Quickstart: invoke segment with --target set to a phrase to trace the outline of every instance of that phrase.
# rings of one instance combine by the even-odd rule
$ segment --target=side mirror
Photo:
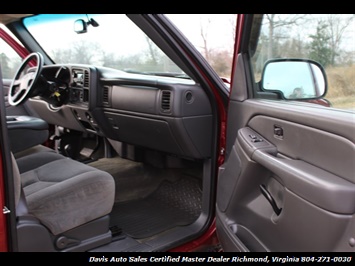
[[[279,92],[284,99],[300,99],[304,100],[311,99],[317,99],[326,95],[327,89],[327,81],[324,69],[318,62],[307,59],[273,59],[266,62],[263,70],[261,82],[261,89],[264,91]]]

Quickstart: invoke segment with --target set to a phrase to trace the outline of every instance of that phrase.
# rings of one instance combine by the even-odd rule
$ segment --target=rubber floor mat
[[[177,226],[182,226],[187,225],[195,221],[199,216],[201,209],[201,194],[200,185],[196,179],[192,178],[183,178],[175,182],[164,181],[158,189],[152,194],[144,199],[123,203],[118,203],[114,205],[111,217],[111,226],[116,226],[122,229],[123,232],[133,238],[140,239],[150,237]]]

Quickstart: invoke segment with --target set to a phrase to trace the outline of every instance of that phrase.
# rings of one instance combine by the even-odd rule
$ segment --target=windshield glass
[[[55,63],[65,63],[88,64],[99,66],[109,67],[128,72],[138,73],[155,74],[170,76],[186,77],[185,73],[172,61],[124,14],[45,14],[24,18],[24,25]],[[87,32],[78,34],[74,30],[75,20],[81,19],[87,22],[93,19],[94,23],[87,24]]]

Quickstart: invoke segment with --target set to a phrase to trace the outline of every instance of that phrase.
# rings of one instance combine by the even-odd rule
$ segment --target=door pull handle
[[[281,215],[280,214],[282,210],[282,208],[279,208],[276,203],[274,199],[267,189],[266,189],[265,185],[261,184],[260,186],[260,190],[261,192],[271,205],[274,211],[277,215]]]

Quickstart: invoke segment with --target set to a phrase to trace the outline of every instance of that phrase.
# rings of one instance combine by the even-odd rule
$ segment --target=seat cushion
[[[14,152],[14,157],[17,159],[28,155],[40,152],[46,152],[44,151],[56,153],[56,151],[54,149],[47,147],[43,145],[37,145],[35,146],[34,146],[25,150],[15,153]]]
[[[18,159],[22,164],[21,180],[25,196],[27,201],[29,212],[37,218],[55,235],[59,234],[103,216],[111,212],[113,206],[115,194],[115,186],[113,177],[109,174],[105,172],[55,153],[44,152],[29,155]]]
[[[36,168],[52,161],[53,161],[65,158],[64,156],[59,154],[55,151],[54,150],[44,146],[40,145],[36,146],[26,150],[19,153],[14,154],[20,174]]]

